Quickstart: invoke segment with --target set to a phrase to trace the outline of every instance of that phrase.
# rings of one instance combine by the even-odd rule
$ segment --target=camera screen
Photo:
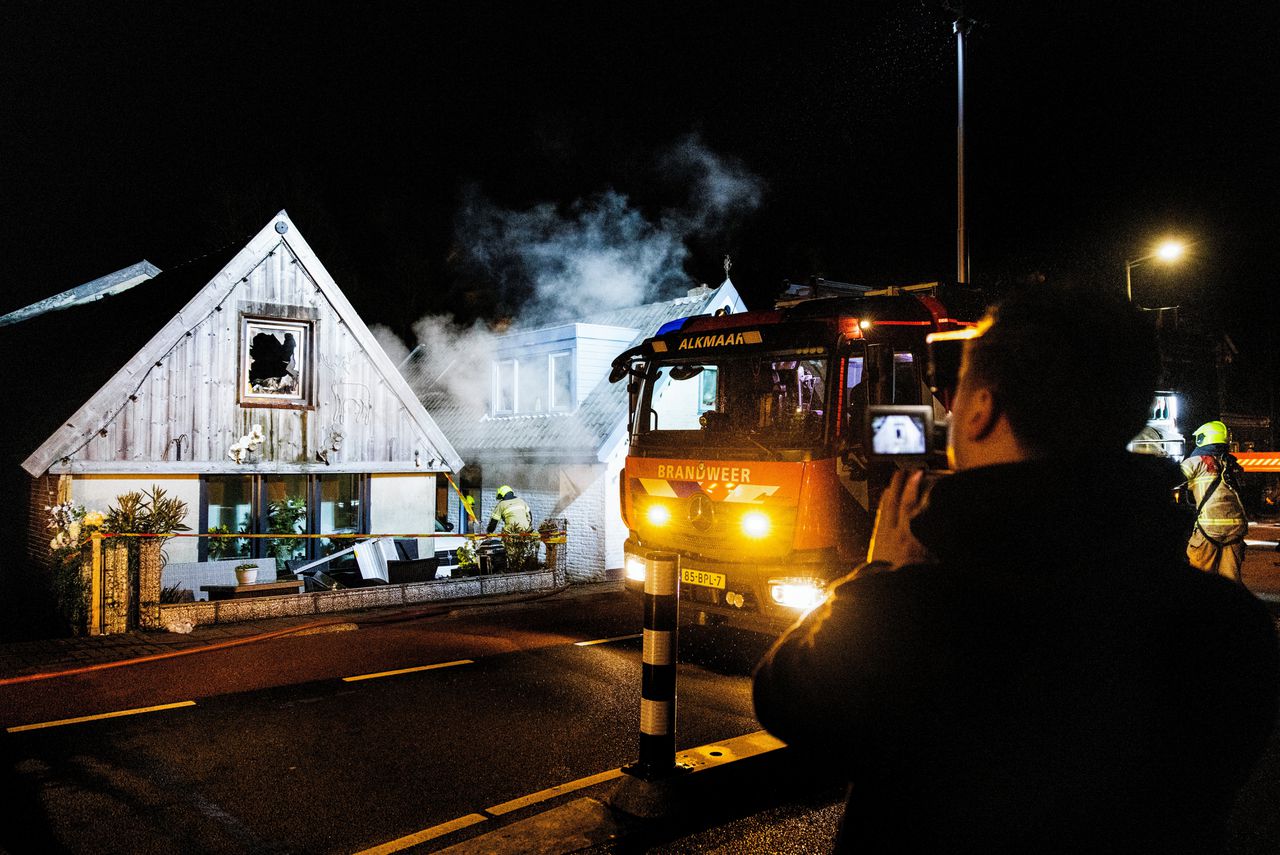
[[[871,418],[871,450],[874,455],[924,455],[927,451],[927,433],[929,428],[923,415],[911,413],[889,413],[885,414],[873,414]]]

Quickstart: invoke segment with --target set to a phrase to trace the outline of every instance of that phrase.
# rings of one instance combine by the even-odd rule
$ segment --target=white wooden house
[[[193,532],[258,533],[431,532],[434,525],[437,474],[459,469],[463,463],[284,210],[244,243],[162,271],[146,261],[0,318],[0,337],[34,391],[14,442],[29,442],[20,466],[29,477],[31,552],[47,547],[44,506],[62,498],[102,512],[125,492],[159,486],[188,503],[187,524]],[[265,558],[273,554],[272,541],[230,537],[222,541],[191,537],[171,540],[165,548],[170,565],[233,557]],[[319,557],[348,542],[297,539],[287,544],[292,558]],[[257,424],[263,437],[251,450],[235,453]]]
[[[576,321],[534,329],[515,329],[499,337],[492,355],[489,395],[465,401],[450,397],[425,370],[421,352],[413,351],[400,367],[467,464],[462,473],[461,489],[474,497],[481,526],[488,520],[498,485],[509,485],[531,505],[535,524],[544,519],[564,520],[567,525],[567,569],[569,581],[593,581],[607,578],[612,570],[621,571],[626,531],[621,518],[619,480],[627,449],[627,384],[607,382],[613,358],[675,319],[727,309],[735,313],[746,309],[734,285],[727,279],[717,288],[697,287],[678,299],[587,315]],[[456,500],[449,514],[456,525],[465,524]]]

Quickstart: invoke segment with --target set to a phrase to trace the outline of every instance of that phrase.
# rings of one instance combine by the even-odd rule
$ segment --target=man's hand
[[[910,530],[910,522],[924,508],[927,492],[923,485],[923,470],[917,470],[908,475],[907,471],[899,470],[894,474],[888,487],[882,495],[868,553],[868,561],[883,561],[895,568],[908,564],[931,560],[928,551],[915,537]]]

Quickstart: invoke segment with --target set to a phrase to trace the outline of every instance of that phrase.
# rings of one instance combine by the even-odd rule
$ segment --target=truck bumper
[[[807,614],[811,607],[785,605],[776,601],[771,582],[785,580],[801,589],[810,584],[819,596],[829,581],[840,576],[850,568],[840,568],[833,557],[826,554],[783,563],[757,564],[723,562],[681,555],[680,616],[681,623],[725,624],[744,630],[776,636]],[[632,538],[624,544],[625,589],[637,596],[643,595],[643,568],[646,553],[668,550],[643,547]]]

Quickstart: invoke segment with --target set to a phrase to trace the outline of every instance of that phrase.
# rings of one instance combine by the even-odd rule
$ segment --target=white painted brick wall
[[[606,471],[603,465],[574,467],[574,480],[579,486],[588,481],[586,488],[558,511],[563,499],[559,488],[547,489],[548,474],[560,473],[560,467],[551,465],[548,473],[542,473],[542,490],[514,481],[503,481],[529,504],[535,527],[552,515],[567,519],[567,575],[570,583],[600,581],[605,580],[605,512]],[[477,514],[484,528],[497,501],[486,473],[483,498],[477,503],[482,505],[482,514]]]

